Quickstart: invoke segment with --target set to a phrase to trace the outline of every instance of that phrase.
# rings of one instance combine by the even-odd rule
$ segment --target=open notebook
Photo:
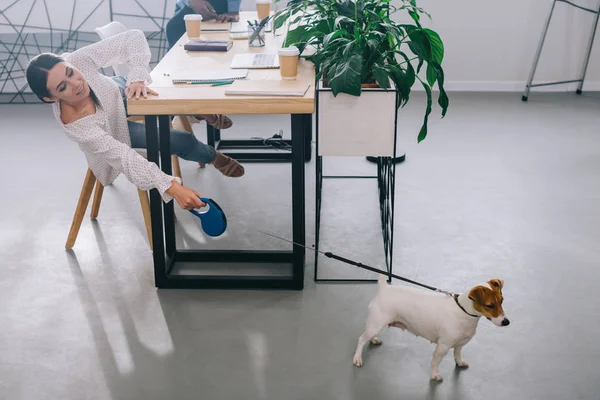
[[[282,96],[301,97],[305,95],[310,85],[310,84],[301,81],[267,80],[248,80],[246,81],[239,81],[235,82],[225,90],[225,95],[256,96]]]
[[[234,70],[230,69],[190,69],[170,74],[173,84],[214,83],[224,81],[237,80],[246,78],[248,71],[247,69]]]
[[[231,26],[232,23],[228,22],[218,22],[214,19],[211,20],[201,21],[201,31],[204,32],[226,32],[230,30]]]

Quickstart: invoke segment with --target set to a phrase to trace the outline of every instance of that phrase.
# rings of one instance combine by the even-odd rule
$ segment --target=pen
[[[211,82],[192,81],[190,82],[178,82],[175,84],[189,84],[193,85],[200,84],[210,84]]]
[[[220,82],[216,82],[211,85],[212,86],[219,86],[228,85],[233,83],[233,81],[224,81]]]

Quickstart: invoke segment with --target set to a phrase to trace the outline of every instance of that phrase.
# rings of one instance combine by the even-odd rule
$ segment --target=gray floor
[[[397,168],[395,272],[450,290],[461,291],[493,277],[505,279],[505,307],[512,324],[501,329],[482,319],[478,334],[462,353],[472,368],[458,373],[449,356],[441,364],[442,385],[430,384],[428,368],[433,345],[397,330],[384,331],[382,348],[366,348],[364,368],[353,368],[351,359],[375,286],[313,284],[312,257],[308,258],[304,292],[187,291],[155,290],[151,263],[135,189],[122,177],[106,191],[99,219],[93,223],[86,218],[74,251],[64,251],[64,244],[86,167],[84,157],[56,126],[48,106],[0,106],[0,262],[0,399],[368,399],[599,399],[598,373],[600,314],[598,307],[600,208],[600,97],[595,95],[533,94],[527,104],[520,102],[520,94],[452,94],[449,115],[441,121],[437,113],[431,120],[429,139],[417,146],[415,142],[424,103],[421,94],[401,113],[400,146],[408,152],[407,161]],[[178,212],[180,246],[284,248],[288,246],[248,230],[248,225],[283,235],[290,235],[289,164],[247,164],[247,176],[241,180],[223,179],[214,169],[199,170],[192,162],[183,164],[187,184],[218,200],[231,216],[248,224],[232,224],[229,236],[217,242],[204,238],[186,212]],[[326,182],[322,248],[378,266],[382,261],[374,182]],[[237,117],[229,135],[267,136],[283,126],[289,136],[286,118]],[[373,166],[358,158],[326,160],[330,173],[373,173]],[[313,162],[307,167],[307,243],[313,243]],[[366,276],[346,265],[322,260],[320,272],[327,276]]]

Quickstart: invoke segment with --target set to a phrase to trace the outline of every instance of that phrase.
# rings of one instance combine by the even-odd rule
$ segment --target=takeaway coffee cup
[[[270,12],[271,0],[256,0],[256,7],[259,21],[270,16]]]
[[[198,14],[188,14],[184,16],[186,28],[188,38],[199,38],[200,36],[201,27],[202,15]]]
[[[295,80],[297,75],[299,56],[299,50],[296,46],[292,46],[285,48],[281,48],[278,50],[280,67],[280,71],[282,79],[287,80]]]

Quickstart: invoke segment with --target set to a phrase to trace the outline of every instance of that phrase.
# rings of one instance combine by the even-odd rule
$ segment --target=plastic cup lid
[[[256,4],[271,4],[271,0],[256,0]]]
[[[295,46],[290,46],[286,48],[281,48],[278,50],[278,54],[284,56],[295,56],[299,55],[299,49]]]
[[[200,14],[187,14],[184,16],[184,20],[203,20],[202,15]]]

